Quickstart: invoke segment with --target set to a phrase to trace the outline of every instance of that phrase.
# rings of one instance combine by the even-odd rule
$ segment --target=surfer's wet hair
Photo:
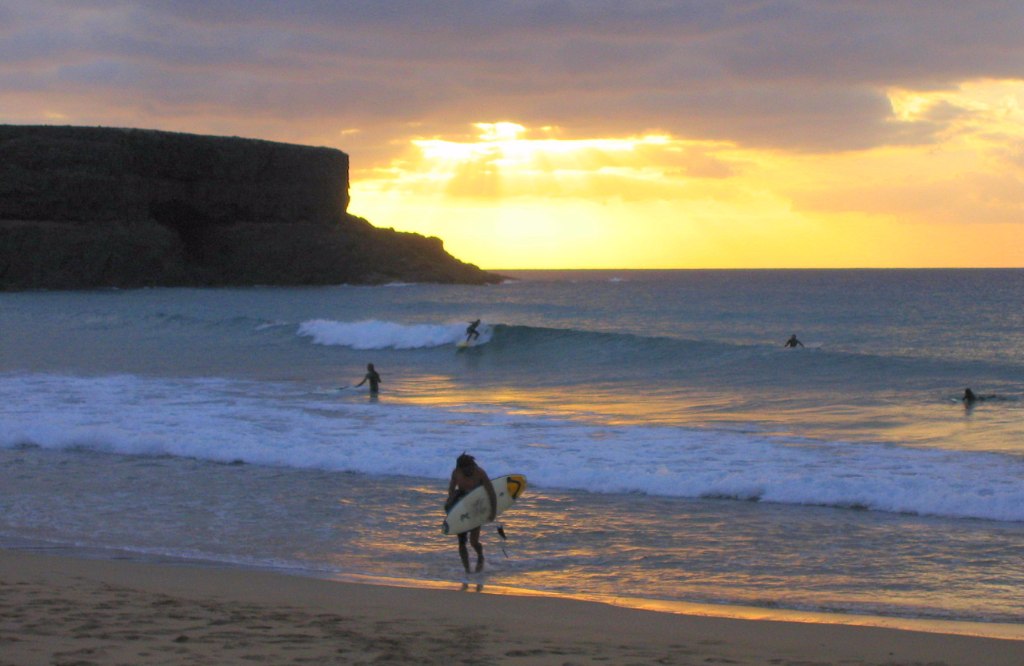
[[[475,457],[464,452],[457,458],[457,466],[460,468],[464,468],[471,467],[475,466]]]

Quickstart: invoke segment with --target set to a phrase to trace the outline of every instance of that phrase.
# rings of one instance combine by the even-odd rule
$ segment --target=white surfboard
[[[477,528],[489,521],[490,501],[485,488],[481,485],[461,498],[449,510],[442,525],[442,534],[459,534]],[[497,501],[495,516],[499,515],[511,506],[526,488],[526,476],[513,474],[492,479]]]

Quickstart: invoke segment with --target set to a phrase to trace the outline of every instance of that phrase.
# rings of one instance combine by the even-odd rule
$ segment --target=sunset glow
[[[351,155],[351,211],[376,225],[441,237],[451,254],[486,268],[921,267],[1024,266],[1024,59],[1017,32],[1024,10],[1001,4],[983,12],[964,8],[850,3],[806,3],[793,12],[771,2],[623,7],[611,13],[584,5],[452,5],[444,10],[300,3],[283,8],[222,0],[208,5],[113,3],[106,9],[46,2],[14,2],[0,10],[0,123],[122,126],[256,138],[337,148]]]
[[[450,251],[492,268],[573,268],[1015,266],[1024,260],[1021,190],[1024,183],[1024,83],[1017,81],[974,82],[951,94],[891,90],[892,122],[912,126],[930,122],[939,108],[950,118],[933,144],[884,147],[822,155],[744,148],[732,143],[690,140],[661,133],[619,137],[561,138],[559,127],[529,128],[515,122],[473,123],[477,136],[467,140],[411,138],[404,153],[384,168],[360,171],[352,182],[353,207],[372,220],[386,220],[396,228],[442,237]]]

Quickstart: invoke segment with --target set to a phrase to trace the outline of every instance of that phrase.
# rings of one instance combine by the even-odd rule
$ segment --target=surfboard
[[[476,528],[488,522],[490,503],[485,487],[480,486],[458,500],[447,513],[442,526],[442,534],[460,534]],[[497,501],[496,516],[511,507],[526,488],[526,479],[524,475],[510,474],[492,479]]]
[[[463,340],[456,344],[457,349],[460,350],[466,349],[474,345],[471,341]]]

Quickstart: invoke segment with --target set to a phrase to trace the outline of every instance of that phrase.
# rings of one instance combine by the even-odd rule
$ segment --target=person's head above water
[[[460,470],[467,471],[472,471],[476,466],[475,457],[464,452],[457,458],[457,466]]]

